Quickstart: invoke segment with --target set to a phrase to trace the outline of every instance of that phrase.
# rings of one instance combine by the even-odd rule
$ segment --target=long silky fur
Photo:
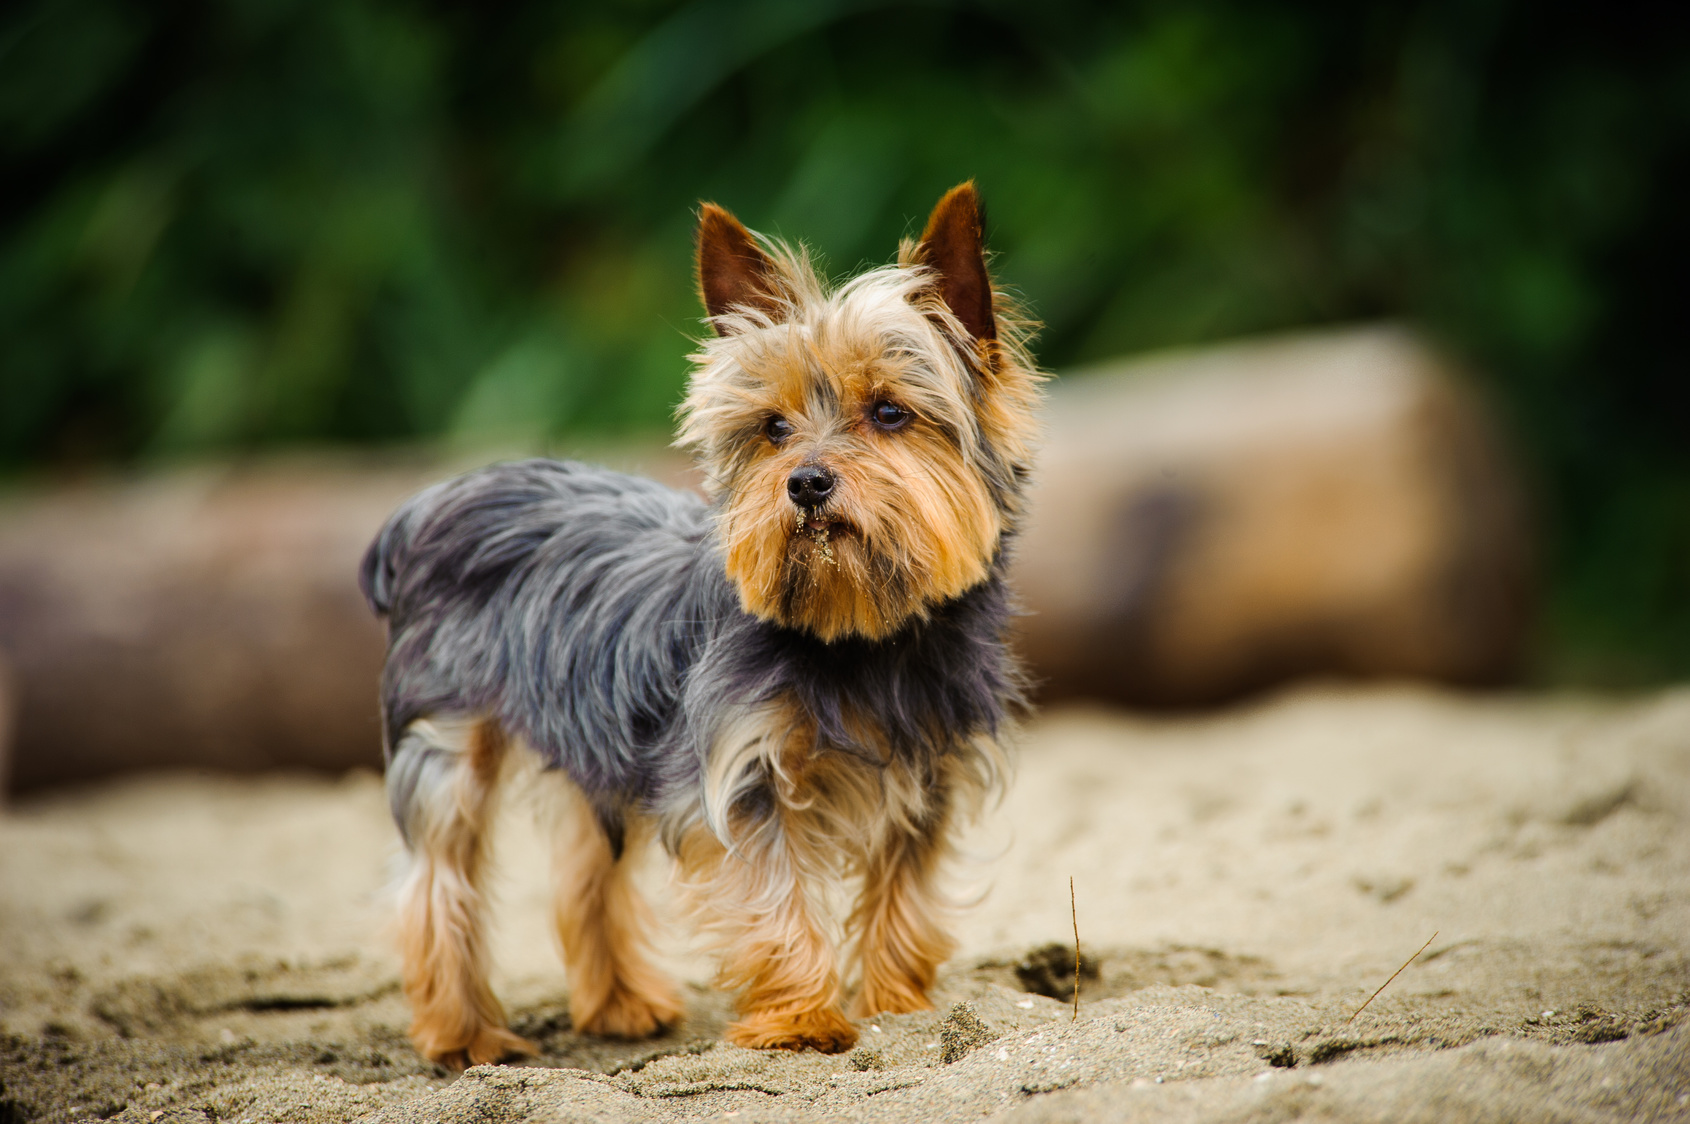
[[[882,640],[849,638],[828,643],[744,613],[722,567],[707,503],[643,479],[573,463],[536,460],[492,466],[435,486],[412,498],[389,520],[363,561],[360,584],[372,607],[390,623],[389,653],[380,688],[389,755],[413,722],[444,716],[491,716],[579,786],[614,841],[629,807],[661,815],[671,849],[692,815],[703,816],[726,845],[728,805],[766,814],[774,807],[766,754],[751,754],[733,779],[708,786],[722,795],[707,810],[701,798],[714,749],[740,726],[748,739],[768,732],[744,715],[796,703],[816,750],[848,754],[869,765],[933,774],[946,756],[979,757],[981,740],[994,744],[1024,700],[1024,678],[1003,642],[1013,607],[1004,579],[1001,552],[983,582]],[[997,761],[975,761],[986,788],[1002,778]],[[405,828],[404,785],[395,788],[395,819]]]

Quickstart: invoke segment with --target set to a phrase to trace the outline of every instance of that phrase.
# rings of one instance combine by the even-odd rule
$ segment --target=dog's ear
[[[697,276],[700,295],[709,316],[720,317],[739,306],[772,313],[782,305],[775,263],[757,244],[750,232],[730,213],[715,203],[701,204],[696,235]],[[718,334],[724,330],[717,324]]]
[[[984,258],[984,215],[979,193],[971,180],[949,190],[932,211],[914,257],[916,261],[931,268],[937,276],[937,288],[942,300],[974,339],[984,341],[997,338],[992,289]]]

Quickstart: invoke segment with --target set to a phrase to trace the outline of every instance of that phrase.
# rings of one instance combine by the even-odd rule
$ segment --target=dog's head
[[[994,288],[986,268],[980,200],[971,182],[951,190],[934,209],[921,240],[902,243],[897,264],[873,269],[833,288],[819,278],[803,252],[749,232],[728,212],[710,203],[701,208],[697,237],[698,282],[716,336],[702,343],[681,416],[680,442],[697,450],[716,501],[727,571],[748,613],[829,640],[850,636],[882,638],[984,580],[1017,516],[1031,461],[1039,378],[1023,346],[1029,329]]]

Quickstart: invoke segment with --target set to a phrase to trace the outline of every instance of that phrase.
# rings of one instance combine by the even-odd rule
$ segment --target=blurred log
[[[4,653],[0,651],[0,803],[4,800],[10,785],[12,738],[15,726],[14,717],[15,708],[10,669]]]
[[[1060,379],[1050,397],[1045,449],[1016,568],[1020,593],[1031,614],[1020,622],[1023,646],[1049,698],[1084,695],[1138,704],[1185,705],[1215,702],[1304,673],[1415,677],[1476,686],[1508,680],[1521,666],[1533,593],[1530,537],[1517,481],[1479,405],[1432,350],[1406,331],[1375,328],[1291,337],[1134,362]]]
[[[384,648],[383,629],[364,604],[355,582],[359,559],[383,521],[407,495],[454,470],[436,461],[397,466],[328,459],[291,459],[250,466],[173,472],[138,480],[59,489],[0,503],[0,659],[10,660],[15,691],[11,785],[16,790],[81,781],[137,769],[183,766],[252,772],[282,766],[330,770],[381,765],[376,687]],[[681,481],[687,466],[670,450],[622,449],[608,459]]]
[[[1205,703],[1305,673],[1416,676],[1458,683],[1490,683],[1509,676],[1521,655],[1530,599],[1528,543],[1519,495],[1479,409],[1426,348],[1401,332],[1371,329],[1217,349],[1065,378],[1055,386],[1031,520],[1017,548],[1017,579],[1031,615],[1020,621],[1021,640],[1048,697],[1079,695],[1157,705]],[[454,466],[317,459],[168,473],[132,481],[64,488],[0,500],[0,662],[10,662],[13,693],[11,784],[19,790],[165,766],[251,771],[281,766],[335,769],[380,763],[376,695],[383,635],[356,591],[356,563],[382,521],[404,497]],[[582,456],[685,486],[695,477],[674,451],[656,446],[581,450]],[[0,693],[0,763],[4,756],[4,695]]]
[[[12,785],[19,789],[96,777],[139,767],[194,766],[245,771],[284,765],[331,768],[380,763],[374,691],[381,660],[381,633],[349,577],[375,526],[420,479],[416,473],[345,474],[302,465],[278,470],[175,473],[127,484],[81,487],[10,505],[0,516],[0,643],[11,660],[18,694]]]

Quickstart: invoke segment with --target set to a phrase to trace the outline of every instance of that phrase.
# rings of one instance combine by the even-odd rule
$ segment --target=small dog
[[[937,879],[954,825],[1005,779],[1004,734],[1024,703],[1022,674],[1004,642],[1012,607],[1004,572],[1032,461],[1040,378],[1024,347],[1030,330],[991,282],[986,266],[979,195],[967,182],[940,200],[919,242],[903,241],[898,260],[829,289],[800,251],[752,233],[715,204],[700,208],[696,277],[715,336],[699,345],[677,440],[698,452],[711,501],[602,469],[544,460],[494,466],[435,486],[411,499],[387,522],[361,564],[361,589],[390,632],[382,692],[389,803],[411,857],[399,904],[404,986],[419,1051],[450,1067],[490,1062],[534,1049],[511,1031],[487,981],[483,913],[488,830],[504,760],[523,746],[564,782],[573,809],[555,842],[555,908],[577,1030],[609,1036],[644,1037],[675,1023],[683,1011],[675,989],[651,964],[646,935],[652,919],[620,860],[633,840],[655,833],[677,861],[689,900],[722,954],[719,982],[740,994],[729,1040],[744,1046],[844,1051],[858,1036],[841,1009],[843,978],[821,901],[848,881],[859,886],[849,918],[858,1015],[926,1009],[937,969],[953,949]]]

